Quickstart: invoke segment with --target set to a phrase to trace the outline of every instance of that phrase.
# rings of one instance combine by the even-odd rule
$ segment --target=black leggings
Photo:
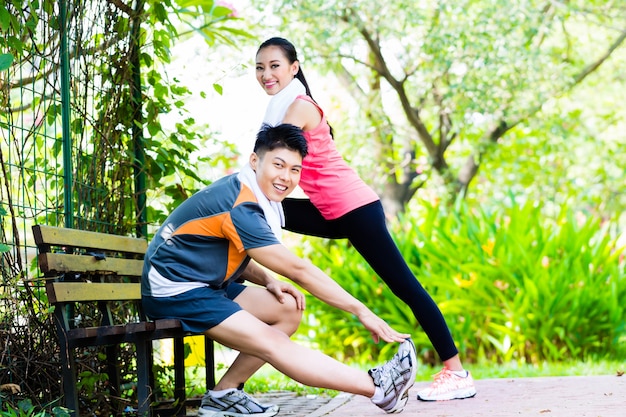
[[[408,305],[430,340],[441,359],[445,361],[455,356],[458,352],[444,318],[437,305],[410,270],[388,231],[382,205],[379,200],[354,210],[335,220],[326,220],[308,199],[287,198],[282,202],[285,214],[286,230],[306,235],[332,239],[347,238],[373,269],[389,287],[395,295]]]

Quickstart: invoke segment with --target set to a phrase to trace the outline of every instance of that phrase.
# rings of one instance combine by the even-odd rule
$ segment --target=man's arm
[[[281,244],[247,250],[253,260],[275,272],[292,280],[308,291],[317,298],[332,306],[353,314],[357,316],[361,322],[371,333],[376,342],[381,338],[388,342],[396,341],[401,342],[410,335],[397,332],[365,306],[362,302],[355,298],[313,264],[298,257]]]
[[[259,266],[253,261],[248,263],[246,268],[241,275],[241,277],[248,281],[253,283],[264,287],[274,279],[267,271]]]
[[[242,274],[241,277],[252,283],[265,287],[266,289],[274,294],[280,303],[284,303],[284,297],[288,294],[293,296],[299,309],[304,310],[305,308],[305,296],[291,284],[278,280],[258,265],[253,261],[250,261],[246,268]]]

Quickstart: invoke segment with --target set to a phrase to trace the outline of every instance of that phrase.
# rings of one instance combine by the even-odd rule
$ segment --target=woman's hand
[[[277,299],[280,303],[285,303],[285,298],[288,294],[294,297],[298,310],[305,310],[305,298],[304,294],[297,289],[291,284],[280,280],[274,279],[265,286],[267,290],[274,294]]]
[[[387,342],[401,342],[410,337],[410,334],[398,332],[392,328],[383,320],[370,311],[368,311],[358,316],[360,321],[371,334],[373,339],[377,344],[381,339]]]

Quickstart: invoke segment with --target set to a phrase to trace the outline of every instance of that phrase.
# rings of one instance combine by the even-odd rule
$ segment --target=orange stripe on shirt
[[[251,202],[258,203],[258,201],[255,196],[253,191],[245,184],[241,182],[241,189],[239,194],[237,198],[233,204],[233,208],[238,206],[239,204],[247,202]]]
[[[172,235],[188,234],[193,235],[206,236],[220,238],[225,238],[225,235],[222,229],[222,225],[227,218],[230,218],[230,214],[227,212],[208,217],[195,219],[182,225],[175,230]]]

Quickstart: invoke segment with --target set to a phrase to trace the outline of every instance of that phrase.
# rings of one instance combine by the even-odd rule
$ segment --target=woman
[[[297,233],[333,239],[347,238],[374,270],[397,296],[410,307],[444,364],[443,370],[436,375],[432,385],[418,393],[418,399],[425,401],[449,400],[473,397],[476,392],[471,374],[464,369],[456,347],[441,311],[413,274],[389,234],[381,202],[377,194],[361,180],[354,170],[349,167],[336,148],[331,129],[322,110],[312,98],[310,90],[299,63],[295,47],[286,39],[275,37],[267,40],[260,45],[256,55],[256,77],[261,86],[268,95],[272,96],[263,122],[270,125],[288,123],[303,128],[307,141],[309,152],[303,163],[300,186],[309,199],[283,199],[284,229]]]

